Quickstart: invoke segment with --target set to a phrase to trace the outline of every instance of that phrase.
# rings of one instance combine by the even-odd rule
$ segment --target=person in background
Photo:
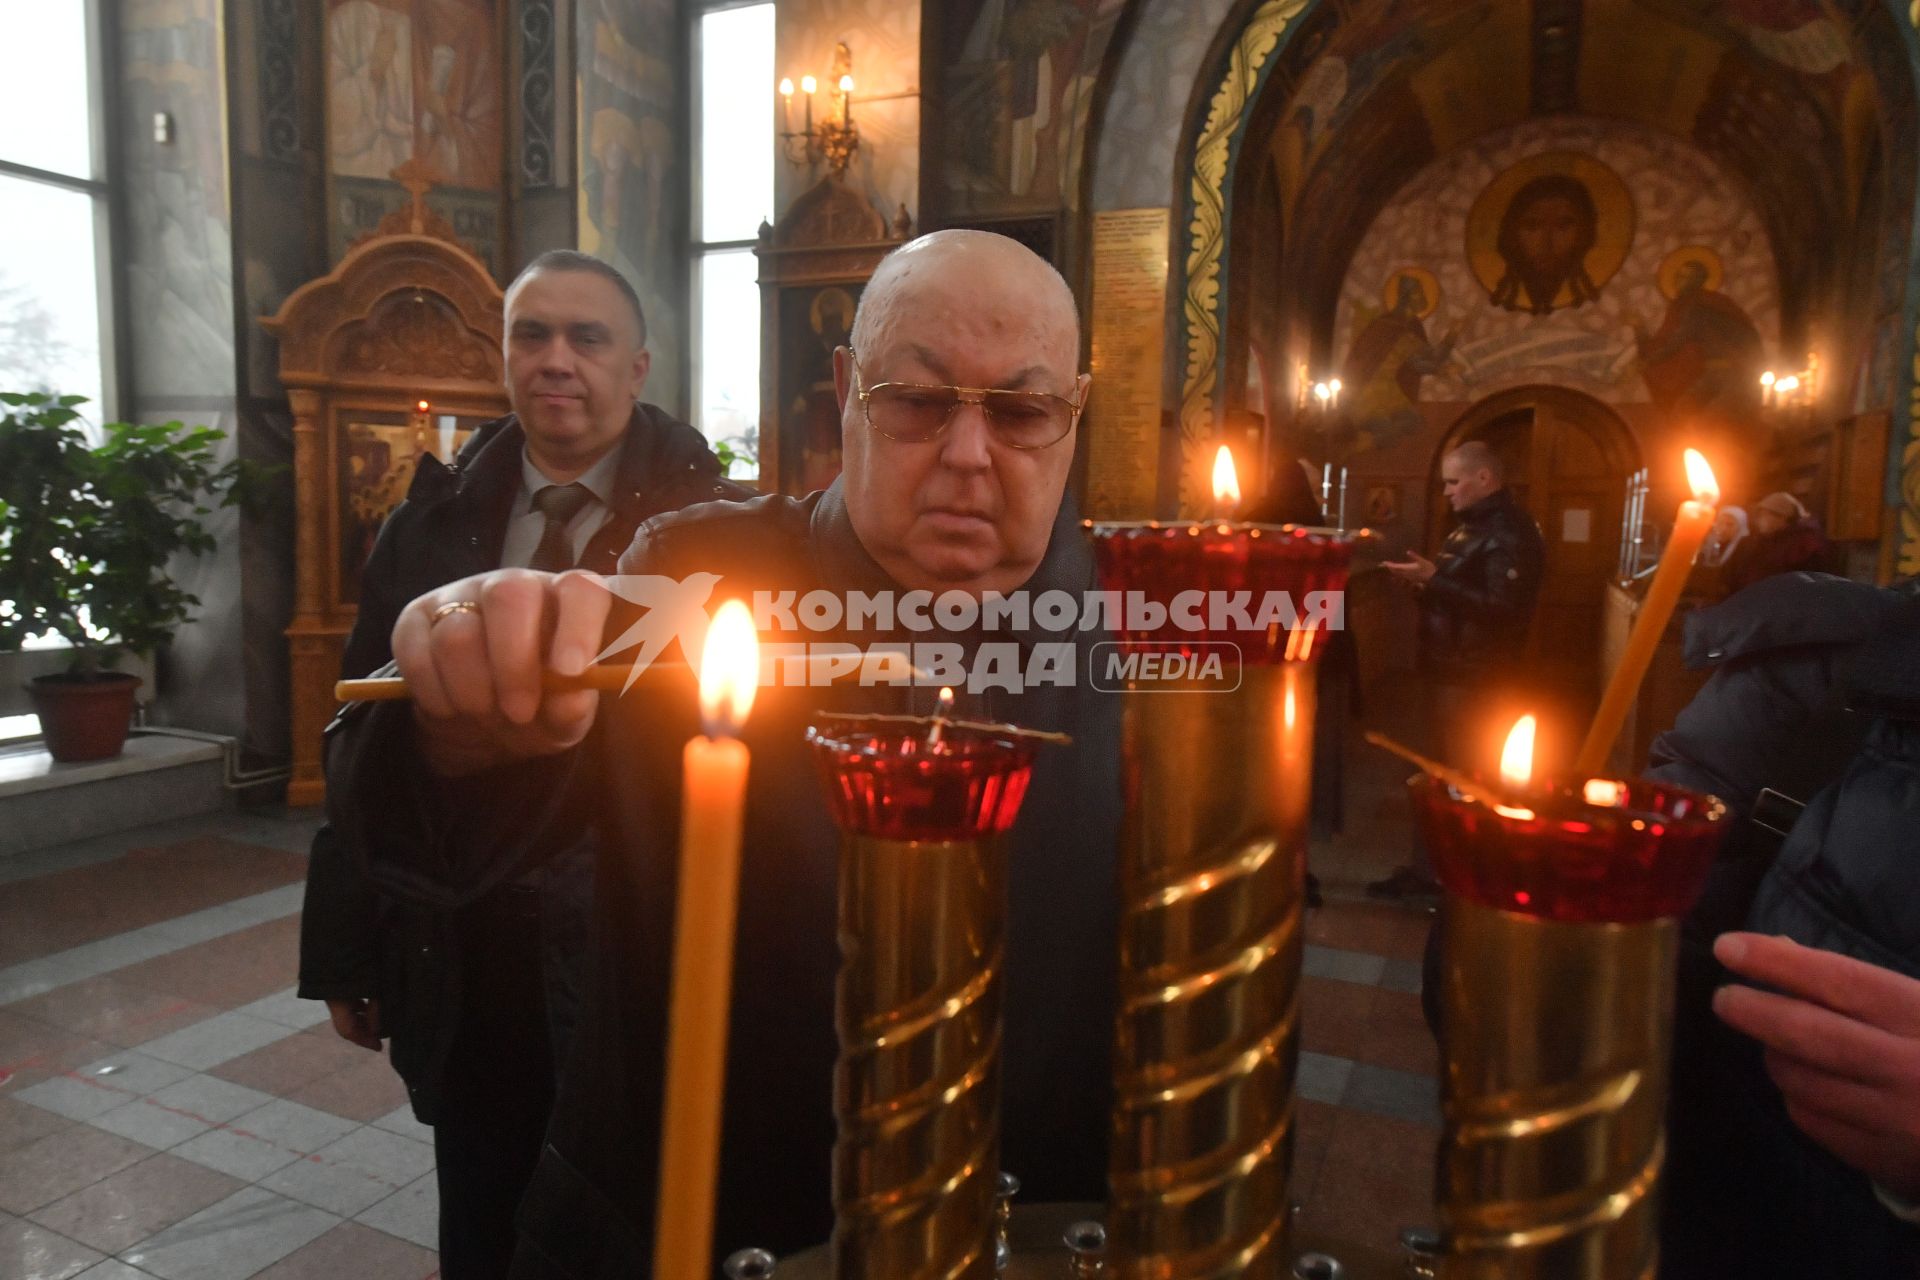
[[[1714,568],[1723,567],[1749,533],[1749,521],[1745,509],[1735,505],[1723,505],[1718,510],[1707,540],[1699,554],[1699,563]]]
[[[539,1155],[575,1010],[592,890],[592,848],[584,842],[542,865],[512,865],[459,901],[424,905],[378,891],[363,872],[364,851],[337,821],[318,832],[310,859],[301,929],[299,996],[325,1001],[337,1034],[376,1053],[386,1039],[418,1120],[433,1126],[440,1213],[440,1265],[446,1280],[491,1280],[504,1275],[514,1242],[514,1216]],[[501,566],[611,571],[642,520],[689,504],[746,494],[722,478],[721,465],[698,430],[639,400],[650,366],[644,317],[635,290],[615,268],[578,252],[554,250],[531,263],[505,292],[504,368],[512,415],[479,426],[454,466],[423,458],[406,498],[385,521],[366,568],[358,615],[344,653],[343,674],[362,677],[390,661],[393,624],[408,602],[441,584]]]
[[[1911,1006],[1920,989],[1920,840],[1920,593],[1912,581],[1888,589],[1822,574],[1792,573],[1772,576],[1687,618],[1685,652],[1690,667],[1712,666],[1714,675],[1654,746],[1649,778],[1716,795],[1729,806],[1732,826],[1700,898],[1681,923],[1662,1224],[1662,1280],[1719,1280],[1727,1276],[1872,1280],[1920,1274],[1920,1230],[1911,1225],[1920,1172],[1920,1069],[1920,1014]],[[1725,985],[1730,976],[1764,984],[1772,993]]]
[[[1830,545],[1819,524],[1799,499],[1783,490],[1763,497],[1750,511],[1751,536],[1741,541],[1726,563],[1727,585],[1732,593],[1772,575],[1797,571],[1828,571],[1832,570]]]
[[[1519,671],[1544,574],[1545,544],[1537,523],[1506,486],[1500,458],[1486,443],[1475,440],[1460,444],[1442,459],[1442,490],[1458,521],[1432,562],[1411,551],[1406,562],[1385,561],[1387,572],[1418,593],[1420,651],[1418,664],[1427,723],[1425,750],[1450,764],[1473,769],[1485,763],[1472,758],[1472,727],[1488,722],[1488,704],[1507,695]],[[1417,861],[1368,886],[1369,895],[1389,899],[1432,900],[1439,890],[1421,850]]]

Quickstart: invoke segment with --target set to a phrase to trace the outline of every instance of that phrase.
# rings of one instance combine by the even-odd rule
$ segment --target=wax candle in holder
[[[1123,747],[1126,808],[1121,851],[1121,925],[1107,1264],[1110,1275],[1162,1279],[1285,1274],[1296,1069],[1306,837],[1315,697],[1314,660],[1325,644],[1359,533],[1219,521],[1088,525],[1103,587],[1124,599],[1116,651],[1127,678]],[[1193,663],[1211,655],[1227,660],[1216,675]]]
[[[1414,806],[1445,893],[1442,910],[1443,1131],[1436,1174],[1447,1278],[1587,1280],[1650,1277],[1657,1263],[1658,1190],[1672,1033],[1678,919],[1697,897],[1727,827],[1725,808],[1714,798],[1644,781],[1585,780],[1577,786],[1542,782],[1507,769],[1503,783],[1465,788],[1426,774],[1413,779]]]
[[[994,1276],[1006,878],[1003,837],[1020,811],[1037,749],[1061,736],[936,717],[821,715],[809,731],[832,813],[843,834],[838,925],[841,953],[836,1015],[840,1049],[835,1082],[833,1274],[844,1279]]]

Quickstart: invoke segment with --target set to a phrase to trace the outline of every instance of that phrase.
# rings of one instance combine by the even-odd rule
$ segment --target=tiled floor
[[[293,998],[303,855],[314,821],[308,814],[260,812],[187,821],[0,861],[0,1276],[8,1280],[302,1280],[417,1280],[437,1274],[432,1134],[411,1119],[403,1089],[383,1059],[337,1039],[318,1004]],[[1399,765],[1357,745],[1351,749],[1347,832],[1312,852],[1330,902],[1309,916],[1294,1187],[1303,1231],[1388,1253],[1401,1226],[1431,1220],[1432,1156],[1438,1121],[1434,1048],[1418,1013],[1419,963],[1427,916],[1365,901],[1361,886],[1404,859],[1407,824]]]
[[[226,815],[0,861],[0,1275],[10,1280],[242,1280],[246,1277],[417,1280],[438,1274],[431,1132],[413,1121],[401,1086],[383,1059],[335,1038],[321,1005],[294,998],[300,888],[313,819],[307,814]]]

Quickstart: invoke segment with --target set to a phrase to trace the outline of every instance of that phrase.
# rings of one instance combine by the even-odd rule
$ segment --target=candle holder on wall
[[[854,86],[849,47],[843,42],[836,44],[832,70],[828,79],[828,101],[826,113],[816,122],[814,107],[820,84],[811,74],[802,76],[799,87],[804,99],[803,128],[793,129],[792,104],[796,84],[789,78],[783,78],[778,86],[782,101],[782,118],[779,136],[786,159],[797,165],[825,162],[836,175],[845,171],[860,147],[859,133],[851,114],[851,98]]]

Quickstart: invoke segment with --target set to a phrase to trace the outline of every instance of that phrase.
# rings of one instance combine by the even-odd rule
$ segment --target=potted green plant
[[[212,551],[216,542],[201,521],[214,507],[237,503],[256,471],[235,460],[220,464],[216,452],[225,432],[173,422],[159,425],[106,424],[99,445],[92,443],[75,407],[84,397],[0,392],[0,651],[19,650],[30,638],[53,632],[72,646],[68,670],[28,682],[50,753],[59,761],[99,759],[117,755],[125,744],[139,678],[112,669],[122,656],[163,647],[200,602],[167,576],[166,568],[174,556]]]

